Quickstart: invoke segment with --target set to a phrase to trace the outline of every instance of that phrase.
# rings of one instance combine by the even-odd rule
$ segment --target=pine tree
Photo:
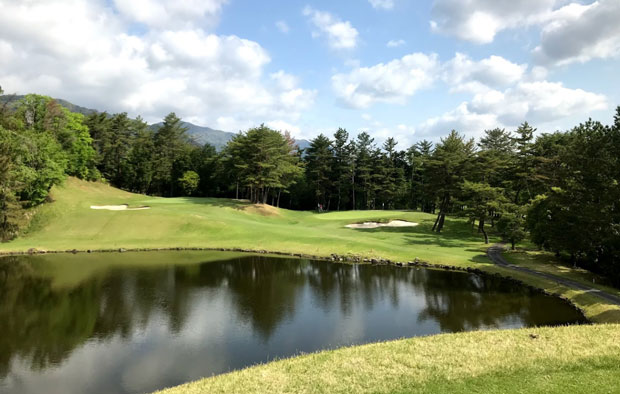
[[[513,165],[513,182],[514,202],[523,206],[522,197],[524,190],[528,199],[532,199],[534,196],[531,190],[534,172],[535,160],[533,153],[533,135],[536,130],[530,126],[527,122],[523,122],[515,132],[516,136],[513,139],[516,150],[516,156]]]
[[[352,152],[348,143],[349,135],[345,128],[339,128],[334,135],[334,139],[332,143],[333,160],[331,181],[334,187],[337,198],[336,206],[338,211],[339,210],[344,207],[349,200],[347,191],[351,183],[352,175],[354,168],[352,158]]]
[[[376,147],[374,144],[374,140],[367,132],[362,132],[357,137],[355,141],[355,166],[357,178],[361,187],[362,194],[364,197],[364,203],[363,205],[365,209],[370,209],[372,202],[372,196],[374,184],[373,173],[375,167],[373,164]]]
[[[180,158],[189,141],[187,134],[187,128],[183,127],[181,119],[177,117],[175,113],[170,113],[164,118],[164,122],[156,131],[154,137],[154,141],[156,153],[156,169],[153,180],[157,183],[162,194],[166,189],[169,196],[174,195],[174,190],[175,180],[173,172],[175,162]]]
[[[441,141],[436,147],[431,158],[428,163],[430,179],[430,186],[436,194],[439,201],[439,212],[432,231],[440,232],[443,228],[446,216],[451,206],[453,199],[458,199],[464,177],[470,170],[472,163],[474,148],[474,140],[465,141],[465,137],[453,130],[447,137],[441,139]]]
[[[130,120],[126,113],[115,114],[111,120],[109,130],[102,137],[102,159],[100,165],[100,170],[103,176],[110,181],[116,186],[121,187],[124,185],[125,177],[124,171],[126,166],[126,162],[131,146],[131,133]]]
[[[330,175],[332,172],[333,157],[331,144],[332,143],[325,135],[321,134],[309,142],[311,142],[305,152],[306,172],[306,177],[309,182],[313,184],[314,193],[317,206],[322,206],[329,210],[331,184]]]
[[[410,147],[407,153],[407,156],[410,168],[410,196],[412,208],[420,207],[423,212],[434,212],[434,194],[429,186],[430,182],[428,168],[428,163],[433,152],[433,143],[427,140],[423,140]]]

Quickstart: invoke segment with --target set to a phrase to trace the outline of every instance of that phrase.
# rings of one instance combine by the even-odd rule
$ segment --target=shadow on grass
[[[220,198],[213,198],[191,197],[186,197],[181,200],[185,203],[200,205],[205,205],[213,207],[226,208],[230,208],[238,210],[244,210],[248,206],[254,205],[247,200],[240,200]]]
[[[604,323],[616,323],[620,322],[620,310],[608,310],[592,316],[589,319],[595,322]]]
[[[438,233],[432,232],[432,222],[426,221],[415,227],[381,227],[373,229],[354,229],[357,231],[368,233],[384,233],[403,234],[406,238],[406,242],[410,245],[436,245],[442,247],[466,247],[472,244],[480,243],[481,247],[484,246],[482,234],[480,234],[462,219],[455,219],[451,218],[446,220],[446,224],[442,233]],[[481,250],[474,250],[478,252]]]

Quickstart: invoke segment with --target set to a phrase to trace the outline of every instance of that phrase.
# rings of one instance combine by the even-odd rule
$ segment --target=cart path
[[[488,248],[487,254],[493,263],[499,266],[517,271],[523,272],[534,276],[554,281],[555,282],[571,288],[591,293],[601,298],[610,303],[620,306],[620,296],[615,295],[596,288],[594,288],[579,282],[564,278],[551,274],[537,271],[509,263],[502,255],[502,253],[505,249],[505,244],[499,243]]]

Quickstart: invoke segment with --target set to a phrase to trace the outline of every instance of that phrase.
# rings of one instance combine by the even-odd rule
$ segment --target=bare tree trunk
[[[281,189],[278,190],[277,201],[277,206],[279,209],[280,205]]]
[[[239,197],[239,183],[237,180],[236,185],[236,198],[238,201]]]
[[[354,210],[356,209],[355,192],[355,176],[353,173],[352,178],[352,210]]]
[[[479,218],[479,225],[478,229],[480,233],[481,231],[483,235],[485,240],[485,244],[487,244],[489,243],[489,239],[487,234],[484,228],[485,221],[482,217],[480,220]]]
[[[445,220],[445,216],[446,216],[445,212],[444,212],[440,214],[440,218],[439,223],[437,228],[437,232],[440,233],[443,228]]]
[[[338,195],[337,210],[340,211],[341,195],[341,186],[339,182],[338,189]]]
[[[269,189],[268,187],[264,189],[263,198],[263,204],[266,204],[267,202],[267,200]]]
[[[434,225],[432,229],[432,231],[441,232],[442,229],[444,224],[445,218],[445,212],[447,208],[449,201],[449,196],[444,196],[439,208],[439,212],[436,220]]]
[[[440,217],[441,213],[440,212],[437,216],[436,220],[432,228],[432,232],[435,232],[435,230],[439,222]]]

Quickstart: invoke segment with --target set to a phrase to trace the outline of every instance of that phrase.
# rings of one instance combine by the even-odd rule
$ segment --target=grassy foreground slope
[[[401,261],[411,260],[417,257],[435,263],[455,265],[490,264],[484,256],[484,245],[481,238],[462,220],[448,219],[445,231],[440,235],[431,233],[434,216],[426,213],[397,211],[352,211],[320,214],[287,210],[224,199],[200,198],[157,198],[128,193],[100,183],[85,182],[70,177],[64,185],[53,189],[51,196],[56,202],[40,206],[29,230],[15,241],[0,245],[0,251],[22,251],[32,248],[47,250],[127,248],[203,247],[224,248],[240,248],[298,253],[327,256],[333,253],[362,255],[366,257],[378,257]],[[402,219],[419,223],[418,227],[409,228],[347,229],[344,225],[374,219]],[[91,210],[90,205],[110,205],[127,204],[131,206],[151,206],[150,210],[121,211]]]
[[[620,385],[620,325],[598,325],[461,333],[409,339],[327,351],[279,361],[179,386],[162,392],[166,394],[235,393],[509,393],[617,393]]]

